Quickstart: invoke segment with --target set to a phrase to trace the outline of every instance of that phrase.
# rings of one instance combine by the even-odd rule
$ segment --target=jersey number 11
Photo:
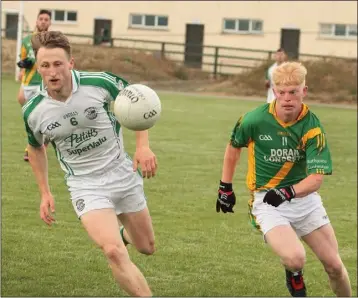
[[[288,141],[287,137],[282,137],[282,144],[283,146],[287,146],[288,145]]]

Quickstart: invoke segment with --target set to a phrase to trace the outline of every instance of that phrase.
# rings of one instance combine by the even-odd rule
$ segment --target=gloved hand
[[[269,190],[265,195],[263,201],[263,202],[271,205],[275,207],[277,207],[281,204],[286,201],[292,201],[290,200],[296,196],[295,192],[292,185],[287,187],[285,187],[278,189],[274,188]]]
[[[31,69],[34,64],[34,63],[30,58],[26,58],[24,59],[19,61],[17,64],[19,68]]]
[[[218,191],[218,196],[216,204],[216,211],[220,213],[220,208],[223,213],[224,213],[231,212],[229,213],[234,213],[233,208],[236,203],[236,197],[233,191],[232,187],[232,183],[225,183],[220,180],[220,183]]]

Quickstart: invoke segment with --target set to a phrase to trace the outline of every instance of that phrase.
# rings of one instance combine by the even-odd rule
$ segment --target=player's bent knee
[[[330,277],[334,279],[336,279],[342,276],[344,272],[344,266],[340,258],[336,258],[330,262],[324,264],[325,270]]]
[[[306,260],[305,255],[304,253],[297,251],[299,252],[294,252],[288,256],[282,258],[282,261],[285,266],[286,267],[292,270],[296,271],[301,270],[304,266]]]
[[[120,265],[124,263],[129,261],[129,256],[127,251],[124,246],[122,249],[119,245],[113,244],[107,244],[102,246],[102,250],[104,254],[110,263],[114,263],[118,265]]]
[[[138,247],[137,246],[137,250],[141,253],[146,255],[150,255],[154,254],[155,250],[155,245],[154,240],[149,240],[147,243]]]

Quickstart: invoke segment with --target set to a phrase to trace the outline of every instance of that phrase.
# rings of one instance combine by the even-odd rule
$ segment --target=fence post
[[[161,58],[164,59],[165,57],[165,42],[162,42],[161,45]]]
[[[270,50],[268,53],[268,60],[270,61],[272,58],[272,53]]]
[[[217,77],[217,69],[218,65],[219,51],[219,47],[215,47],[214,65],[214,72],[213,72],[215,80]]]

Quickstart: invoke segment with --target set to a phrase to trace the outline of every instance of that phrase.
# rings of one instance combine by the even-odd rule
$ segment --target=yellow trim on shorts
[[[250,224],[256,229],[261,232],[262,232],[262,230],[259,224],[257,223],[256,216],[255,217],[252,213],[253,203],[255,199],[254,196],[254,192],[251,191],[250,194],[250,199],[248,201],[248,215]]]

